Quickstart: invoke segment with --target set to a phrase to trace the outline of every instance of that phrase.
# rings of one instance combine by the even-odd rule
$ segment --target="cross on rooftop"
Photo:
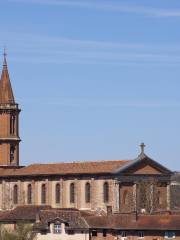
[[[141,143],[140,146],[141,150],[141,154],[144,154],[144,150],[146,146],[144,143]]]
[[[6,55],[7,57],[6,48],[4,48],[4,54],[3,52],[4,59],[3,66],[7,66]]]
[[[4,46],[4,52],[3,55],[5,59],[7,55],[6,51],[6,48]]]
[[[6,55],[7,57],[6,48],[4,46],[4,54],[3,52],[4,59],[3,66],[7,66]]]

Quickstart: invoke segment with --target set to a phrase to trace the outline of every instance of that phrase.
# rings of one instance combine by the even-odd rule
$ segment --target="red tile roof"
[[[6,211],[0,211],[0,222],[7,222],[28,221],[35,222],[38,216],[40,226],[44,227],[48,227],[48,222],[52,222],[56,220],[56,219],[60,219],[68,223],[70,228],[74,229],[78,228],[103,229],[126,230],[180,230],[180,212],[172,213],[174,212],[169,213],[148,215],[136,215],[135,213],[123,214],[102,215],[98,215],[94,212],[80,211],[76,209],[64,209],[52,208],[49,206],[42,206],[33,205],[29,206],[19,206],[12,210]]]
[[[33,164],[26,167],[20,168],[18,169],[0,168],[0,176],[25,176],[34,175],[32,176],[39,175],[37,176],[44,175],[68,175],[89,174],[108,174],[112,173],[115,169],[119,168],[125,165],[131,161],[123,160],[116,160],[112,161],[106,161],[86,162],[87,161],[81,162],[62,163],[44,164]]]
[[[180,212],[179,214],[171,215],[167,214],[161,215],[138,215],[137,219],[135,214],[114,214],[110,216],[89,216],[85,217],[86,220],[90,228],[98,228],[102,229],[105,228],[109,229],[130,230],[180,230]]]

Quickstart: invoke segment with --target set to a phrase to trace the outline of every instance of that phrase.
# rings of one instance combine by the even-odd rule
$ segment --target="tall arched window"
[[[104,202],[105,203],[109,202],[109,185],[106,181],[103,186],[103,190]]]
[[[15,147],[12,143],[10,146],[10,162],[11,164],[14,160],[15,148]]]
[[[85,188],[85,201],[86,203],[90,203],[91,195],[91,188],[90,183],[86,183]]]
[[[13,192],[13,202],[14,204],[18,204],[18,186],[16,185],[14,185]]]
[[[60,185],[58,182],[56,185],[56,190],[55,188],[56,194],[55,199],[56,197],[56,203],[59,204],[60,202],[60,193],[61,195],[60,190]]]
[[[14,134],[15,132],[15,115],[10,115],[10,134]]]
[[[161,192],[159,190],[157,193],[157,201],[158,205],[161,205],[162,203],[162,199]]]
[[[75,203],[75,187],[74,183],[71,183],[70,186],[70,203]]]
[[[123,194],[123,203],[124,205],[128,205],[129,199],[128,200],[129,196],[128,191],[126,189]]]
[[[42,204],[46,204],[46,185],[44,184],[42,184],[41,189],[41,202]]]
[[[32,186],[30,183],[27,188],[27,202],[28,204],[32,204]]]

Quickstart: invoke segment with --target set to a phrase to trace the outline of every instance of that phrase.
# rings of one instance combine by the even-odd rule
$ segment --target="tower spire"
[[[2,72],[0,80],[0,165],[13,166],[18,166],[19,164],[19,144],[21,140],[20,141],[19,132],[19,116],[20,110],[17,103],[15,101],[11,84],[8,71],[7,60],[7,55],[6,50],[4,47],[3,60],[3,65]]]
[[[15,103],[15,101],[12,88],[11,85],[11,84],[8,71],[7,62],[7,56],[6,49],[4,49],[3,58],[3,66],[0,82],[0,104]]]
[[[3,55],[4,59],[3,63],[3,67],[7,67],[7,58],[6,60],[7,55],[6,48],[4,46],[4,51]]]

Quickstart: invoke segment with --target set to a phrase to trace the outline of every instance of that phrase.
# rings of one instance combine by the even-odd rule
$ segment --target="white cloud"
[[[127,65],[145,64],[149,63],[154,64],[170,64],[168,65],[176,64],[180,64],[180,45],[169,45],[148,45],[140,43],[130,43],[112,42],[102,41],[84,40],[42,35],[30,34],[23,33],[3,32],[3,39],[0,40],[0,46],[2,46],[2,50],[5,42],[10,55],[10,60],[18,62],[45,63],[55,63],[60,64],[64,63],[79,64],[112,64]]]

